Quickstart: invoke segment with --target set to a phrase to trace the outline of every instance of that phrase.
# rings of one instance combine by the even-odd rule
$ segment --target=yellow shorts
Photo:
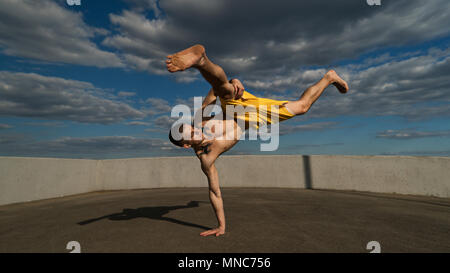
[[[295,116],[284,104],[290,101],[286,100],[282,101],[265,98],[259,98],[244,90],[243,96],[237,100],[233,99],[225,100],[227,99],[220,98],[222,111],[227,115],[229,115],[226,110],[226,105],[238,106],[242,106],[244,112],[238,113],[234,115],[234,120],[242,120],[246,123],[246,128],[250,128],[247,126],[253,126],[256,128],[266,125],[276,123],[276,118],[280,122],[291,118]]]

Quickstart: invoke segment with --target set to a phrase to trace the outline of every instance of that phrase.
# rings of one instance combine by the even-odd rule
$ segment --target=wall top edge
[[[308,155],[300,154],[294,155],[289,155],[223,155],[218,158],[230,158],[253,157],[302,157],[306,156],[315,157],[334,157],[357,158],[411,158],[415,159],[419,158],[428,159],[445,159],[450,160],[450,157],[440,156],[415,156],[393,155],[328,155],[320,154],[316,155],[312,154]],[[195,156],[179,156],[145,157],[125,158],[103,159],[64,158],[42,157],[24,157],[4,156],[0,156],[0,159],[29,159],[52,160],[79,160],[100,161],[123,160],[131,160],[154,159],[176,159],[185,158],[185,159],[198,158]]]

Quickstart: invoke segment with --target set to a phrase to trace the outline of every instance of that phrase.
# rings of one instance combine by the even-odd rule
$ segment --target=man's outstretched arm
[[[213,88],[211,88],[209,92],[205,98],[202,104],[202,108],[204,109],[207,106],[211,104],[215,104],[217,99],[217,97],[215,93]]]
[[[214,164],[209,165],[202,163],[202,170],[208,178],[209,188],[209,197],[217,218],[218,222],[218,228],[217,228],[203,232],[200,235],[204,236],[213,235],[219,236],[224,234],[226,225],[225,221],[225,217],[223,205],[223,202],[219,185],[219,181],[218,174],[217,170]]]
[[[213,88],[211,88],[209,92],[203,101],[201,109],[198,109],[194,116],[195,127],[196,126],[200,128],[202,127],[202,123],[201,122],[206,119],[208,119],[203,116],[204,114],[204,110],[208,105],[215,104],[217,99],[217,96],[216,96]]]

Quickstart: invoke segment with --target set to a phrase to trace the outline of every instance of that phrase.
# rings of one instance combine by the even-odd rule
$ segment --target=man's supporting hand
[[[230,82],[233,86],[235,90],[235,94],[234,99],[238,99],[241,98],[245,89],[241,81],[237,79],[231,79]]]
[[[225,234],[225,228],[220,228],[219,226],[219,228],[208,230],[201,233],[199,234],[202,236],[207,236],[216,234],[214,235],[217,237],[221,235]]]

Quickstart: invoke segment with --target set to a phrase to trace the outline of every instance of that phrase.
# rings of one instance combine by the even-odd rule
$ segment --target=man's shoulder
[[[200,160],[208,158],[216,157],[220,154],[221,146],[223,145],[220,145],[220,140],[218,140],[214,139],[214,140],[207,144],[200,147],[196,147],[195,146],[194,151],[199,158]]]

